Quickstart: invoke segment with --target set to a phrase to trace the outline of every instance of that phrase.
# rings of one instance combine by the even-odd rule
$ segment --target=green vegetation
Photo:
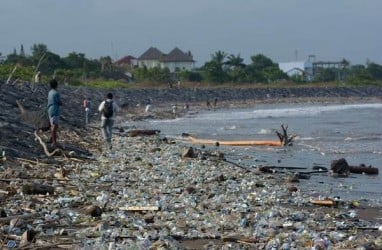
[[[382,66],[369,61],[366,65],[352,65],[343,58],[343,68],[318,68],[313,81],[307,81],[304,76],[300,75],[289,76],[280,70],[277,64],[263,54],[253,55],[249,64],[245,64],[240,55],[229,54],[220,50],[212,54],[210,61],[205,62],[203,66],[192,71],[182,70],[172,72],[167,68],[157,67],[153,68],[124,66],[115,65],[109,55],[98,59],[87,59],[84,53],[71,52],[66,57],[62,57],[52,52],[43,44],[36,44],[31,47],[31,55],[27,55],[22,44],[18,54],[15,48],[12,54],[7,55],[0,65],[0,80],[6,81],[11,76],[10,82],[23,81],[32,81],[37,71],[42,72],[42,82],[47,82],[53,77],[63,83],[78,86],[88,86],[100,88],[127,87],[165,87],[178,81],[182,81],[182,86],[194,87],[198,84],[211,87],[234,86],[264,86],[268,87],[287,86],[311,86],[335,85],[344,86],[377,85],[382,86]]]

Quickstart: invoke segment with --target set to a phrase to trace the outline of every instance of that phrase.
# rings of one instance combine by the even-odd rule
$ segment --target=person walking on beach
[[[89,99],[85,97],[85,98],[83,102],[83,106],[85,114],[85,125],[88,125],[89,123],[89,119],[91,104]]]
[[[48,94],[48,106],[47,104],[48,112],[48,116],[50,121],[51,129],[51,142],[53,147],[58,147],[57,141],[57,137],[58,127],[60,115],[60,107],[62,104],[59,92],[57,91],[58,83],[56,79],[51,79],[50,84],[51,89]]]
[[[215,110],[216,109],[218,100],[216,97],[214,100],[214,105],[213,103],[214,109]]]
[[[98,109],[100,113],[101,111],[101,126],[102,132],[106,145],[109,149],[112,149],[111,138],[112,140],[112,130],[114,125],[114,121],[116,114],[116,113],[119,109],[118,105],[113,100],[113,94],[109,92],[106,96],[106,100],[102,101],[99,106]]]
[[[211,106],[211,104],[209,100],[207,98],[206,105],[208,110],[210,110]]]

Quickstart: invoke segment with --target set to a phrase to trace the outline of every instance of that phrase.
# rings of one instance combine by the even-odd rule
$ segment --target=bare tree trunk
[[[32,93],[35,92],[36,88],[36,83],[34,78],[37,73],[39,70],[39,68],[42,63],[46,58],[45,59],[46,53],[44,53],[40,58],[35,70],[32,81],[33,85],[32,83]]]
[[[16,64],[9,76],[6,82],[8,85],[10,81],[18,66],[18,64]]]

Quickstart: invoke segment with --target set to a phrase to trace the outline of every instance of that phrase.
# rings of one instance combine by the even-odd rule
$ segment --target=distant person
[[[187,103],[185,103],[184,108],[184,109],[187,113],[189,110],[189,104]]]
[[[214,109],[216,109],[218,100],[216,97],[214,100],[214,104],[212,105],[214,105]]]
[[[151,101],[149,98],[146,103],[145,111],[146,113],[150,112],[151,108]]]
[[[207,100],[206,103],[207,109],[210,110],[211,106],[211,104],[209,100]]]
[[[114,120],[116,116],[116,113],[119,109],[118,105],[113,100],[113,94],[109,92],[106,96],[106,100],[102,101],[99,106],[98,109],[100,113],[101,111],[101,127],[103,136],[106,144],[109,149],[112,149],[112,142],[111,144],[112,136],[112,131],[114,124]]]
[[[177,105],[175,104],[176,105],[172,105],[172,113],[174,118],[176,118],[177,110]]]
[[[85,125],[88,125],[89,123],[91,108],[91,103],[89,99],[85,97],[85,99],[83,101],[83,106],[85,114]]]
[[[57,90],[58,84],[57,80],[53,79],[50,81],[50,85],[51,89],[48,94],[48,114],[50,122],[51,128],[51,142],[53,147],[58,147],[57,140],[57,135],[59,122],[60,114],[60,107],[62,104],[59,92]]]

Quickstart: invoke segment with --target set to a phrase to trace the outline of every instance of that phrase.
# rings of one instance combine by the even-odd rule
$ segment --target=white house
[[[169,72],[174,72],[180,70],[192,70],[194,67],[194,62],[191,52],[186,53],[175,47],[170,53],[166,54],[157,49],[158,48],[151,47],[139,57],[138,57],[137,61],[138,67],[144,67],[151,68],[155,67],[166,68],[166,67],[171,71]]]
[[[280,69],[281,70],[289,76],[301,76],[305,77],[306,80],[311,81],[313,78],[313,62],[309,59],[303,61],[288,62],[280,63],[278,64]]]

